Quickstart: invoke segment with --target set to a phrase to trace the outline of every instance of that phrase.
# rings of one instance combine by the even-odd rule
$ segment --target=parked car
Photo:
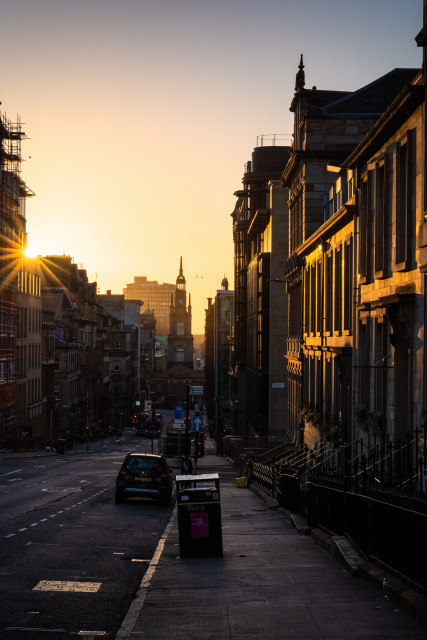
[[[170,504],[172,500],[173,482],[173,474],[168,465],[166,458],[161,455],[142,453],[134,453],[130,452],[125,458],[116,479],[115,502],[120,503],[131,497],[146,497],[159,500],[166,504]]]

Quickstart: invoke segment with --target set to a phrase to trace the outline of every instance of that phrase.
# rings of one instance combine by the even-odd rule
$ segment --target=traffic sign
[[[192,422],[192,431],[195,432],[202,431],[203,429],[204,422],[203,421],[203,416],[194,416]]]
[[[190,386],[189,393],[191,395],[203,395],[203,386]]]

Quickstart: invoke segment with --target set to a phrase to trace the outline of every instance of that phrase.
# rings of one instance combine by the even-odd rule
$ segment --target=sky
[[[260,135],[279,134],[291,137],[294,122],[290,110],[301,53],[304,57],[306,88],[355,91],[397,67],[421,67],[422,55],[414,40],[422,25],[422,0],[129,0],[0,0],[2,59],[0,78],[0,112],[14,123],[19,116],[27,137],[22,143],[22,178],[35,195],[26,202],[28,245],[37,255],[69,255],[87,271],[89,282],[97,281],[99,292],[119,293],[138,276],[174,284],[182,257],[187,290],[191,295],[194,334],[203,334],[208,297],[214,298],[224,276],[234,288],[232,225],[231,215],[236,201],[234,192],[241,187],[244,170]]]

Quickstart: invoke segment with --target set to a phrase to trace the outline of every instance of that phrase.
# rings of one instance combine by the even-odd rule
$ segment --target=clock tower
[[[176,286],[175,293],[171,295],[170,316],[170,328],[168,338],[168,347],[167,366],[170,368],[180,364],[193,369],[193,337],[191,331],[191,297],[189,293],[188,308],[186,298],[186,281],[183,274],[182,261],[181,256],[179,273],[176,282]]]

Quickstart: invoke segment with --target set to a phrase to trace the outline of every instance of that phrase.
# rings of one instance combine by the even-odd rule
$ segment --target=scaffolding
[[[5,447],[15,434],[16,362],[16,329],[18,318],[18,276],[26,237],[25,198],[31,194],[20,177],[21,167],[21,141],[24,136],[20,119],[13,123],[0,113],[0,447]]]

